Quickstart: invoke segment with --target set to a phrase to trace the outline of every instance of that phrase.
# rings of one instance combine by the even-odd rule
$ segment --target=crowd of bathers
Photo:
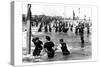
[[[54,58],[56,50],[57,50],[57,47],[55,48],[54,49],[55,45],[53,42],[52,40],[51,42],[51,37],[49,36],[47,36],[45,37],[46,41],[43,45],[43,42],[38,38],[40,37],[33,38],[32,41],[34,43],[35,47],[34,51],[32,52],[33,54],[33,56],[41,56],[41,51],[44,50],[47,54],[48,58]],[[59,44],[62,46],[60,47],[62,51],[62,55],[65,56],[69,55],[70,53],[70,51],[66,48],[68,48],[66,43],[65,43],[63,39],[59,39]]]

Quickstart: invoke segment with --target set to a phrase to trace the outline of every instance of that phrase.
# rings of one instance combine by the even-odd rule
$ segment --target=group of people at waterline
[[[46,52],[48,59],[50,59],[54,58],[57,50],[59,50],[60,47],[63,57],[64,56],[70,55],[70,51],[68,49],[67,45],[64,41],[63,39],[59,39],[59,45],[58,46],[53,43],[55,42],[51,41],[51,37],[49,36],[47,36],[45,37],[46,41],[44,44],[39,38],[40,37],[33,38],[32,41],[33,42],[35,47],[32,53],[32,55],[34,58],[38,58],[42,56],[44,51],[44,55]]]

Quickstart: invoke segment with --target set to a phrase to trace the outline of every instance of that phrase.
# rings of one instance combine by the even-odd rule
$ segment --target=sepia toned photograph
[[[72,6],[65,5],[65,6],[57,4],[58,5],[50,4],[37,4],[27,3],[29,4],[23,3],[22,6],[22,62],[24,63],[28,63],[45,62],[59,61],[82,60],[87,60],[92,58],[92,10],[90,7],[84,6],[78,6],[70,5]]]

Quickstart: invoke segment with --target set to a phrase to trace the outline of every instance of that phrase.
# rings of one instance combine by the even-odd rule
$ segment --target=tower
[[[75,13],[73,9],[73,20],[75,20]]]

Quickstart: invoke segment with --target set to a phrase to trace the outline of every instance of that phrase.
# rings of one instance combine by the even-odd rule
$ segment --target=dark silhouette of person
[[[61,49],[64,56],[66,56],[70,54],[69,49],[68,51],[66,43],[62,40],[64,39],[60,39]]]
[[[88,25],[87,30],[87,35],[88,37],[90,33],[90,29]]]
[[[73,25],[72,23],[70,30],[73,31]]]
[[[50,23],[49,26],[49,32],[53,31],[52,30]]]
[[[84,26],[82,25],[80,29],[80,34],[81,44],[81,48],[84,48]]]
[[[41,22],[39,29],[38,28],[38,32],[42,32],[42,27],[43,27]]]
[[[40,56],[40,53],[43,48],[42,46],[43,42],[38,39],[40,38],[37,37],[35,38],[33,38],[32,42],[34,43],[35,47],[33,54],[33,56]]]
[[[78,35],[78,26],[76,26],[75,29],[75,34]]]
[[[48,36],[46,36],[46,41],[44,45],[44,48],[47,53],[48,58],[50,59],[54,57],[55,52],[53,48],[54,47],[54,43],[52,42],[50,37]]]
[[[45,27],[45,32],[48,32],[48,28],[46,24]]]

